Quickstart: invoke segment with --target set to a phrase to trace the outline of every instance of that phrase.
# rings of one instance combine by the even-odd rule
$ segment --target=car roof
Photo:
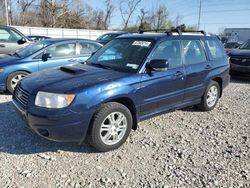
[[[214,38],[219,39],[216,36],[212,35],[206,35],[194,33],[184,33],[181,35],[177,35],[179,34],[174,33],[171,35],[170,35],[163,33],[149,33],[145,34],[140,34],[124,35],[116,37],[118,38],[128,38],[145,39],[158,40],[170,38],[182,39],[183,38],[192,38],[196,39],[209,38]]]
[[[71,42],[72,40],[72,42],[76,41],[83,42],[88,42],[95,43],[101,45],[103,45],[95,41],[87,39],[83,39],[71,38],[49,38],[51,39],[46,39],[46,41],[49,41],[51,43],[66,42]]]

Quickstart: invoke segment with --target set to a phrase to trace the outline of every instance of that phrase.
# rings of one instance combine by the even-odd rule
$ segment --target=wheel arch
[[[222,90],[223,86],[222,88],[223,85],[223,82],[221,77],[216,77],[212,79],[214,81],[218,83],[220,87],[220,96],[219,96],[221,99],[222,93],[223,88]]]

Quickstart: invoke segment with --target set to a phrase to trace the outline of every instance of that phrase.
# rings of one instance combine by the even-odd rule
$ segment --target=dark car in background
[[[166,34],[150,34],[124,35],[112,40],[88,59],[86,63],[69,66],[65,66],[55,69],[37,72],[23,79],[17,86],[13,95],[13,102],[20,115],[27,123],[31,129],[39,135],[50,140],[82,143],[86,137],[90,144],[100,151],[107,151],[118,148],[126,141],[132,129],[136,130],[138,122],[169,111],[189,106],[196,105],[202,110],[207,111],[212,110],[216,105],[229,81],[229,61],[222,44],[217,37],[204,35],[182,35],[180,31],[178,35],[173,35],[168,31]]]
[[[102,35],[96,39],[97,42],[102,44],[104,45],[108,43],[110,41],[119,36],[126,34],[132,34],[129,32],[113,32],[111,33],[107,33]]]
[[[51,39],[51,37],[44,36],[34,35],[30,35],[28,36],[27,36],[30,40],[37,41],[49,39]]]
[[[237,48],[241,45],[237,42],[229,42],[225,44],[224,47],[227,54],[231,52],[233,48],[234,49]]]
[[[236,73],[247,75],[249,75],[250,77],[250,39],[248,40],[242,44],[239,48],[235,49],[234,49],[228,54],[230,58],[230,70],[231,74]]]
[[[3,56],[3,54],[8,54],[13,53],[17,50],[21,48],[23,48],[31,43],[32,41],[19,31],[16,29],[12,27],[8,26],[0,26],[0,56]]]
[[[34,43],[30,45],[25,48],[8,55],[9,56],[0,59],[0,91],[8,90],[12,93],[17,83],[26,76],[30,73],[49,68],[52,68],[64,65],[77,63],[86,61],[90,57],[92,53],[96,51],[103,46],[95,41],[80,39],[49,39]]]

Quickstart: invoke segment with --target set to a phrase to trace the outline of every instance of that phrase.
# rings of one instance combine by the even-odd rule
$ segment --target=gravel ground
[[[250,187],[250,80],[233,80],[224,92],[224,96],[212,112],[201,112],[193,108],[188,108],[162,115],[140,123],[140,128],[136,131],[132,131],[128,140],[122,147],[117,150],[105,153],[97,153],[90,147],[86,145],[81,146],[69,143],[57,143],[48,141],[32,133],[15,113],[10,96],[1,94],[0,97],[0,187],[126,187],[241,187]]]

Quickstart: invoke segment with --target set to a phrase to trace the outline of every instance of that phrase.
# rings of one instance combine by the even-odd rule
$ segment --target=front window
[[[62,44],[54,46],[49,47],[46,51],[46,53],[49,53],[52,57],[53,58],[68,57],[72,56],[76,56],[76,43],[65,43],[67,44]]]
[[[147,55],[152,45],[152,41],[151,40],[141,39],[116,39],[112,41],[106,46],[101,49],[89,59],[87,63],[94,65],[100,66],[123,72],[124,72],[136,73],[140,66],[143,62]]]
[[[48,46],[49,45],[51,44],[48,42],[36,42],[38,43],[31,44],[25,48],[21,49],[22,50],[17,51],[17,54],[22,57],[26,57],[31,55]]]
[[[245,49],[249,50],[250,48],[250,40],[247,41],[240,46],[239,49]]]

